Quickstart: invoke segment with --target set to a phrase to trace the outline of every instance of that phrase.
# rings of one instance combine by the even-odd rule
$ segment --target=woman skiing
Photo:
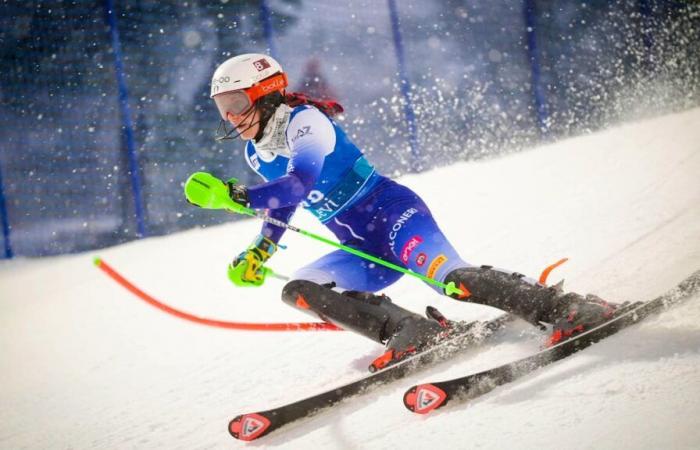
[[[287,223],[299,204],[315,216],[344,244],[444,283],[454,282],[462,291],[461,295],[452,294],[452,298],[489,305],[517,315],[535,324],[542,322],[554,324],[550,345],[602,322],[614,314],[615,306],[591,296],[586,297],[545,286],[521,275],[485,266],[477,267],[465,262],[440,230],[425,203],[410,189],[378,173],[331,116],[343,110],[338,103],[308,99],[303,94],[286,94],[287,78],[281,66],[271,57],[261,54],[245,54],[228,59],[215,70],[210,92],[221,116],[222,139],[240,137],[246,141],[245,156],[247,163],[265,181],[252,187],[228,182],[229,196],[235,203],[254,209],[267,209],[269,216]],[[430,345],[440,336],[447,335],[452,324],[440,316],[425,318],[396,305],[387,296],[374,294],[399,280],[402,274],[338,249],[297,270],[281,292],[284,301],[343,328],[355,331],[386,346],[386,352],[372,363],[372,369],[380,369]],[[263,266],[274,253],[285,229],[266,223],[251,245],[233,261],[229,268],[229,277],[238,286],[258,286],[264,282],[266,272]]]

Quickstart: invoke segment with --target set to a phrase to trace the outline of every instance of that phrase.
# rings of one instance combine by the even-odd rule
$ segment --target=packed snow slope
[[[196,325],[166,315],[139,300],[93,267],[93,253],[45,259],[5,261],[0,267],[0,449],[243,448],[227,434],[227,423],[236,414],[271,408],[361,376],[369,362],[383,351],[379,345],[347,332],[241,332]],[[536,277],[544,266],[564,256],[572,259],[550,276],[553,282],[565,277],[567,288],[617,301],[648,299],[663,292],[700,267],[700,108],[607,130],[493,160],[463,163],[399,180],[423,195],[447,235],[470,263],[510,268]],[[519,321],[490,345],[278,431],[248,446],[311,449],[537,448],[676,449],[700,448],[700,296],[679,307],[631,328],[591,348],[467,404],[451,404],[427,417],[412,415],[402,407],[402,392],[416,382],[444,379],[493,366],[536,350],[545,336]],[[203,316],[235,321],[262,322],[306,321],[310,318],[279,301],[282,282],[271,279],[259,290],[232,287],[225,277],[226,263],[252,240],[261,224],[252,220],[129,243],[98,254],[149,293],[178,308]],[[450,301],[416,280],[405,277],[385,292],[398,303],[420,313],[430,303],[454,319],[488,318],[499,313],[492,308]],[[288,232],[283,242],[289,246],[269,262],[279,273],[287,273],[330,250],[322,244]],[[301,211],[293,223],[325,235],[330,234]]]

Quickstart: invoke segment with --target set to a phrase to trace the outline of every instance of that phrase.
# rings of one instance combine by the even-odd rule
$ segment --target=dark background
[[[557,1],[395,0],[398,29],[392,27],[391,0],[262,0],[110,1],[3,1],[0,5],[0,210],[4,232],[0,235],[0,255],[42,256],[94,249],[135,239],[234,219],[230,216],[198,210],[185,203],[181,187],[189,174],[199,169],[257,184],[242,157],[242,142],[216,142],[213,137],[219,118],[209,95],[209,80],[217,63],[242,52],[272,52],[288,73],[293,90],[334,97],[346,107],[341,123],[383,173],[392,176],[464,160],[493,156],[623,122],[700,105],[700,5],[693,1]],[[411,129],[406,107],[414,115],[415,133]],[[403,48],[403,67],[399,63],[398,44]],[[402,74],[410,100],[402,94]]]

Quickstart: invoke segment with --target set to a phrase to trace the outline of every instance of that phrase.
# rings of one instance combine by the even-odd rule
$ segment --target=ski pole
[[[191,203],[206,209],[224,209],[232,212],[257,218],[273,225],[287,229],[332,246],[357,256],[407,275],[415,277],[425,282],[443,288],[448,295],[453,294],[463,295],[464,293],[451,282],[446,284],[361,251],[344,245],[270,217],[260,211],[256,211],[236,203],[229,197],[227,184],[207,172],[196,172],[189,177],[184,188],[186,198]],[[235,183],[235,179],[228,180]]]
[[[281,274],[280,274],[266,267],[267,271],[268,269],[267,276],[275,278],[279,280],[285,281],[289,281],[291,277]]]

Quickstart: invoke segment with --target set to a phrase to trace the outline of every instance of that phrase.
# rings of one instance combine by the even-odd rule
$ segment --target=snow
[[[343,449],[444,448],[610,448],[700,448],[700,296],[584,351],[469,403],[453,404],[426,417],[409,414],[400,402],[406,386],[422,381],[444,379],[523,356],[537,349],[545,336],[520,321],[493,344],[282,429],[249,445],[228,436],[227,423],[236,414],[270,408],[363,375],[367,365],[383,348],[348,332],[268,333],[233,331],[186,323],[146,305],[91,266],[96,253],[147,292],[177,308],[220,320],[269,322],[306,321],[310,318],[279,301],[282,282],[273,279],[260,289],[235,289],[225,278],[226,265],[255,235],[261,224],[251,220],[130,243],[98,252],[34,260],[20,259],[0,263],[0,448],[154,448],[183,449],[264,447]],[[425,197],[446,233],[469,262],[506,267],[535,277],[548,264],[566,256],[572,259],[552,274],[550,282],[565,278],[567,288],[617,301],[647,299],[668,289],[700,266],[700,108],[562,141],[497,159],[463,163],[400,179]],[[455,319],[487,318],[499,314],[495,309],[443,299],[418,281],[405,278],[385,292],[397,302],[420,313],[430,303]],[[289,232],[283,240],[290,247],[274,257],[270,266],[284,274],[330,249]],[[329,236],[309,215],[298,213],[293,224]]]

